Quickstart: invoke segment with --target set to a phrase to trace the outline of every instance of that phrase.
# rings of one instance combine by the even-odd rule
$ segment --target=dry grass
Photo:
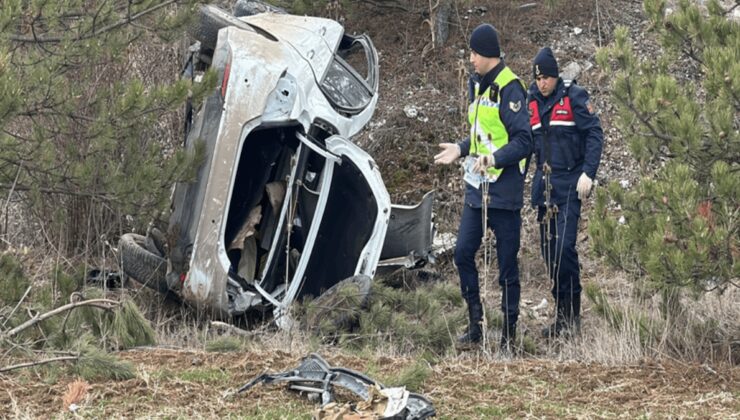
[[[87,394],[90,388],[90,384],[85,381],[80,380],[76,380],[76,381],[69,383],[67,387],[67,392],[63,395],[62,400],[64,410],[72,410],[72,404],[79,405],[83,400]]]
[[[740,374],[739,369],[716,370],[702,365],[647,361],[613,366],[591,363],[518,359],[501,361],[491,360],[481,353],[469,353],[427,365],[418,390],[432,400],[441,418],[544,417],[588,418],[595,417],[732,417],[740,408],[738,401]],[[209,418],[238,417],[245,418],[306,418],[317,406],[305,397],[286,390],[284,386],[256,386],[240,396],[229,393],[263,372],[283,372],[294,368],[305,353],[303,349],[290,352],[270,347],[275,341],[253,351],[220,354],[195,351],[152,350],[123,352],[118,356],[139,367],[137,378],[124,381],[94,381],[78,412],[85,417],[162,417],[167,416]],[[0,405],[10,407],[15,400],[14,412],[45,418],[58,415],[60,403],[69,382],[66,377],[47,384],[21,375],[13,378],[0,377],[0,387],[8,391],[0,394]],[[353,369],[390,384],[402,372],[411,370],[420,363],[412,357],[354,356],[326,347],[320,352],[331,365]]]

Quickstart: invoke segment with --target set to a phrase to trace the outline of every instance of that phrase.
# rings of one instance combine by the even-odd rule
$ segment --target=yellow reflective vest
[[[510,68],[504,66],[491,85],[482,93],[478,92],[479,86],[476,82],[475,89],[475,99],[469,106],[468,117],[471,128],[470,135],[470,146],[469,155],[474,156],[490,155],[508,143],[509,137],[500,115],[500,90],[509,84],[515,81],[523,85],[526,92],[526,88]],[[504,168],[489,167],[487,174],[488,181],[495,182]],[[522,159],[519,164],[521,174],[525,171],[526,160]],[[512,111],[518,112],[519,110],[512,109]]]

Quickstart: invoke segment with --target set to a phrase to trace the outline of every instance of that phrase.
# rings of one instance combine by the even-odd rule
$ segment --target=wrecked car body
[[[123,271],[158,290],[169,292],[225,318],[271,308],[279,325],[287,326],[290,318],[285,316],[294,301],[304,296],[316,296],[345,279],[358,275],[373,277],[379,265],[417,267],[432,258],[431,194],[419,206],[393,206],[374,159],[350,140],[370,120],[378,99],[378,54],[368,36],[347,36],[339,23],[328,19],[273,13],[264,13],[236,18],[212,6],[201,7],[201,37],[188,70],[196,82],[199,70],[214,69],[219,75],[219,88],[192,114],[185,145],[190,151],[202,147],[205,159],[194,182],[175,185],[167,235],[154,241],[124,235],[121,241]],[[152,256],[167,265],[149,269],[145,274],[129,268]]]

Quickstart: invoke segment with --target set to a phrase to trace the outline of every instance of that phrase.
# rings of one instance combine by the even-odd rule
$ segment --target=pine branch
[[[12,337],[25,330],[49,318],[59,314],[79,307],[88,306],[95,307],[106,310],[111,310],[120,304],[120,302],[107,299],[92,299],[90,300],[75,302],[59,307],[42,314],[38,314],[27,321],[3,334],[3,338],[7,338]]]
[[[79,41],[94,38],[108,32],[110,32],[135,21],[140,18],[172,4],[177,3],[182,0],[166,0],[164,2],[133,15],[129,15],[115,23],[108,25],[97,30],[92,30],[88,33],[79,35],[73,38],[72,41]],[[41,37],[36,35],[34,29],[33,36],[22,36],[14,35],[9,37],[9,40],[21,43],[33,43],[37,44],[52,43],[60,43],[66,38],[57,36]],[[32,30],[35,28],[32,24]]]
[[[631,89],[632,84],[627,82],[628,96],[630,100],[619,99],[627,107],[651,132],[652,136],[667,142],[670,142],[674,140],[674,137],[663,134],[658,131],[652,124],[649,117],[646,116],[637,109],[632,101],[633,97],[632,88]]]

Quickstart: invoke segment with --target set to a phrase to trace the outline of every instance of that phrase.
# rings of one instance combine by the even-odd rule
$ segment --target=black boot
[[[509,353],[513,352],[515,347],[516,333],[516,323],[509,323],[505,321],[503,325],[501,334],[500,343],[500,348],[501,352],[505,353]]]
[[[542,330],[543,338],[551,339],[562,336],[580,336],[580,294],[574,294],[570,296],[560,298],[557,303],[556,319],[554,323]]]
[[[469,323],[467,331],[457,339],[457,347],[463,349],[468,349],[476,346],[481,342],[482,336],[482,327],[481,327],[483,312],[481,302],[475,302],[473,303],[468,303]]]
[[[542,337],[548,339],[553,339],[560,336],[563,331],[567,329],[567,320],[568,316],[571,312],[571,301],[566,297],[557,298],[556,317],[554,323],[546,327],[542,331]]]

